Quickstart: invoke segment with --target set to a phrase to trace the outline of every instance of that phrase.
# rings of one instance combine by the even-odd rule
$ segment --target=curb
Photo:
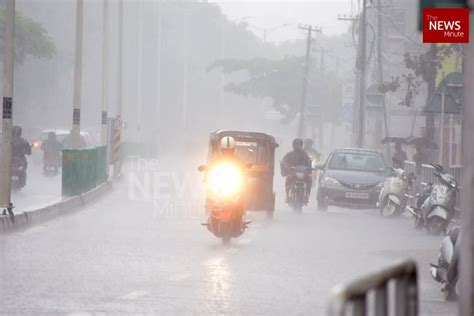
[[[57,203],[53,204],[34,210],[28,211],[15,215],[13,218],[9,216],[0,216],[0,234],[8,232],[12,230],[40,223],[72,212],[76,210],[80,207],[88,204],[112,189],[112,182],[106,182],[89,191],[79,195],[67,198]]]

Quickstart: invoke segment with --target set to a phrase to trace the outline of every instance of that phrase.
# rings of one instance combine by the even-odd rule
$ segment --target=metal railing
[[[414,316],[418,315],[418,294],[417,269],[415,261],[410,259],[396,263],[385,268],[362,277],[346,284],[338,285],[333,288],[331,299],[327,315],[332,316],[346,316],[344,315],[357,316],[373,315],[380,316],[388,315],[407,316]]]

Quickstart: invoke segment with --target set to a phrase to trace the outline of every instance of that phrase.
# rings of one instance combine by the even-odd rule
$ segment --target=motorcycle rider
[[[235,153],[236,142],[234,138],[229,136],[221,138],[220,145],[220,154],[211,162],[209,166],[209,171],[215,166],[221,163],[230,163],[238,167],[242,175],[244,175],[244,179],[243,183],[246,184],[246,175],[248,167]],[[235,218],[241,222],[237,224],[242,225],[242,221],[245,210],[244,204],[243,206],[237,210]],[[245,195],[245,191],[244,189],[243,195]],[[242,200],[245,200],[244,196]],[[244,227],[241,228],[244,229]]]
[[[43,171],[46,171],[47,166],[50,165],[58,167],[60,163],[61,159],[61,152],[63,147],[62,143],[57,140],[56,133],[52,131],[48,133],[48,139],[42,142],[41,146],[41,150],[44,152],[43,157]]]
[[[26,171],[28,163],[25,155],[31,155],[31,146],[27,140],[22,137],[22,128],[16,125],[12,127],[12,161],[17,162],[24,166],[26,174]],[[21,179],[23,186],[27,180],[25,178]]]
[[[307,189],[305,195],[305,203],[308,203],[312,185],[311,168],[311,160],[307,153],[303,149],[303,141],[298,138],[293,140],[292,147],[293,145],[293,151],[291,151],[284,156],[282,160],[282,175],[286,177],[285,187],[286,191],[286,202],[289,203],[289,193],[292,183],[292,178],[287,176],[291,173],[290,172],[291,167],[304,166],[308,167],[308,175],[305,180]]]

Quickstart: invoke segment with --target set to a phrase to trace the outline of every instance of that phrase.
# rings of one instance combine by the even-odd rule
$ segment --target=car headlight
[[[341,185],[340,182],[333,178],[329,177],[324,177],[324,181],[327,185],[334,186],[339,186]]]
[[[228,163],[225,163],[217,165],[209,171],[208,186],[215,194],[226,196],[232,195],[238,193],[241,188],[243,184],[243,176],[241,170],[236,166],[232,164]]]

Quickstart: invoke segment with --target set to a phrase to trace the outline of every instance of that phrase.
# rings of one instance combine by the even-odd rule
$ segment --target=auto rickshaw
[[[220,141],[222,137],[230,136],[234,138],[236,142],[236,146],[235,153],[242,161],[251,165],[248,174],[248,181],[245,200],[245,204],[246,210],[257,211],[266,211],[269,218],[272,218],[275,206],[275,193],[273,190],[274,164],[274,156],[275,150],[278,146],[274,137],[263,133],[238,131],[220,130],[211,133],[210,138],[208,158],[208,164],[220,154]]]

